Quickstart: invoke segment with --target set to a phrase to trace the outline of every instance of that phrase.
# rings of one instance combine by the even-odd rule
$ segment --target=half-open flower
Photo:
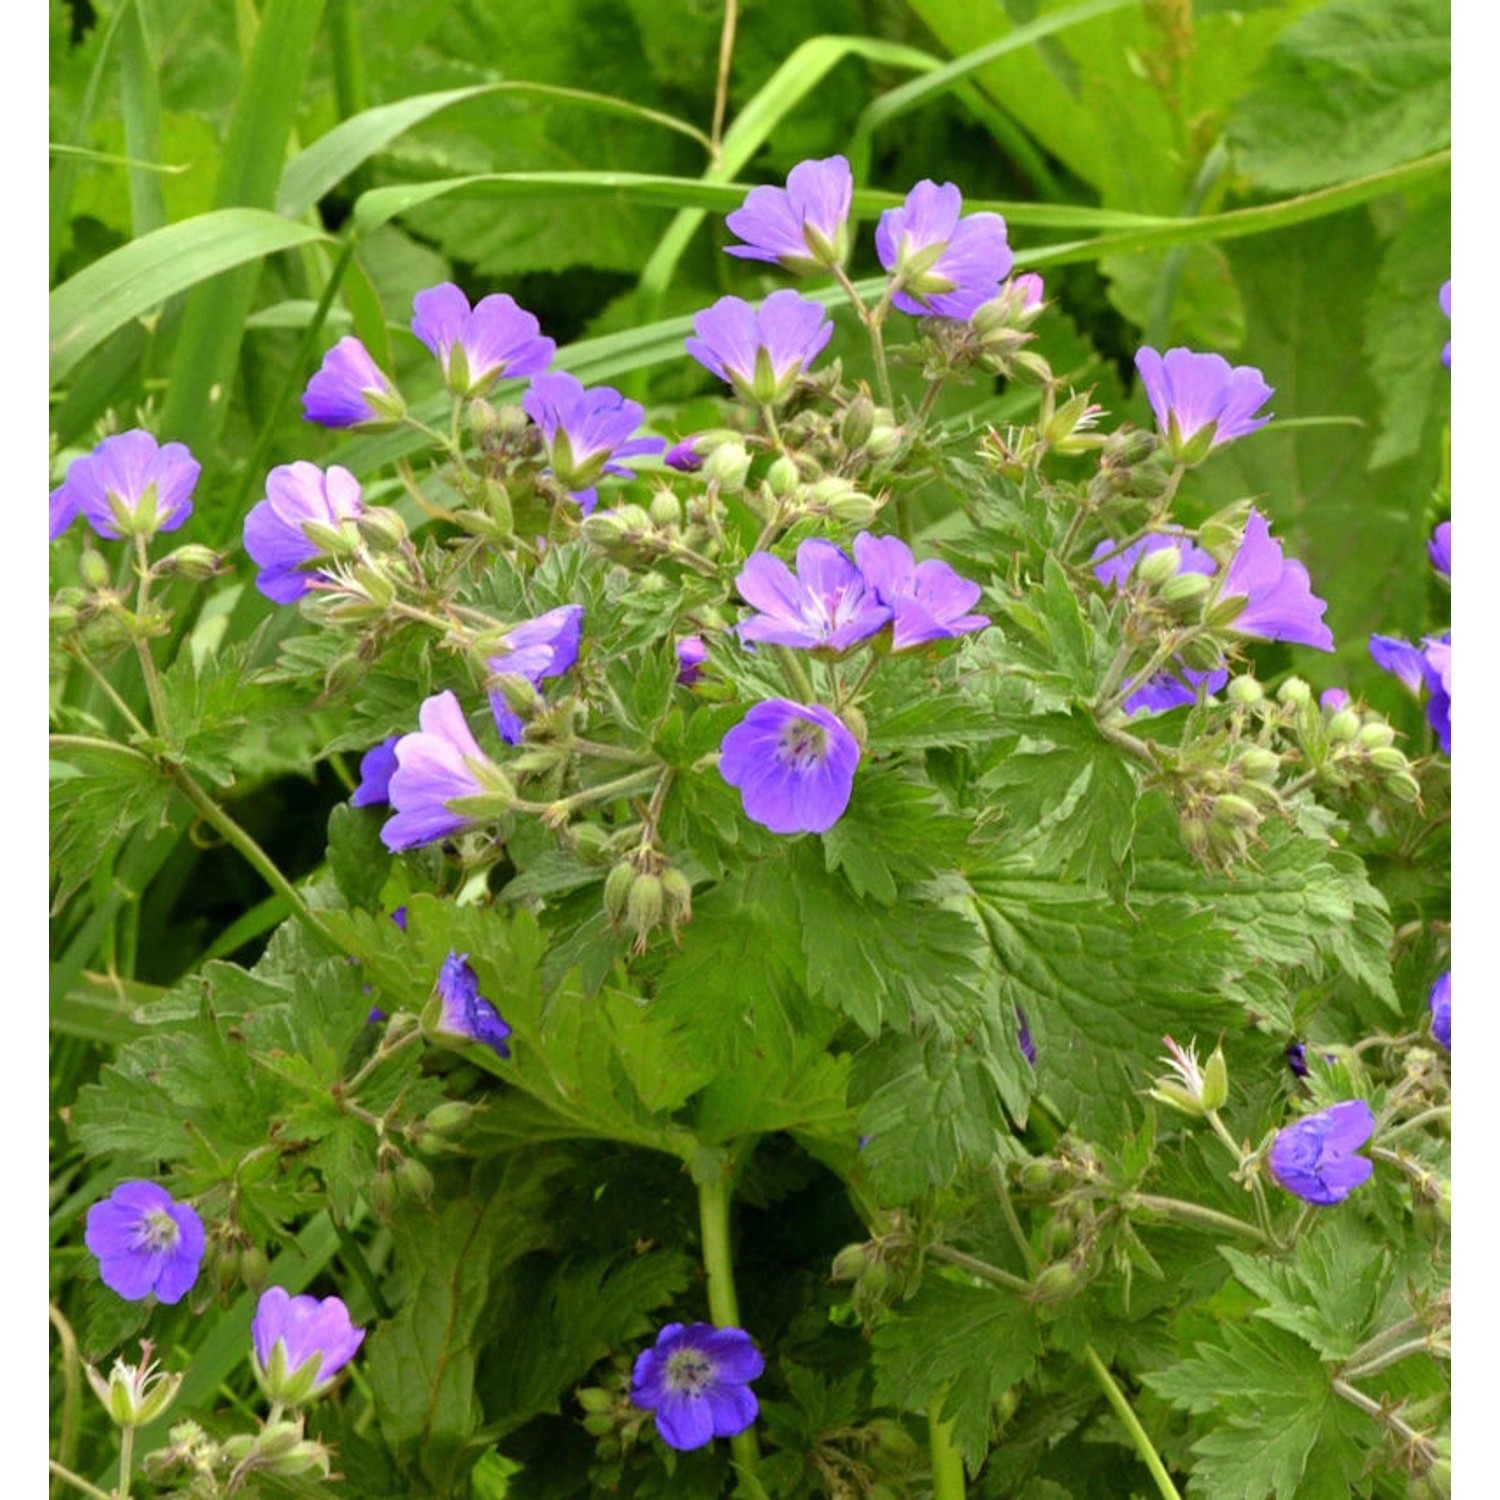
[[[471,308],[465,293],[453,282],[445,282],[415,294],[411,330],[439,360],[447,386],[456,396],[469,397],[483,394],[501,378],[532,376],[545,372],[556,352],[555,340],[540,335],[540,322],[505,293],[486,296]]]
[[[853,179],[849,161],[839,154],[828,158],[801,162],[790,170],[784,189],[768,185],[752,188],[742,207],[726,216],[726,225],[743,243],[725,247],[730,255],[778,264],[795,273],[807,273],[839,266],[848,250],[848,220],[852,203]]]
[[[772,293],[758,309],[738,297],[723,297],[693,318],[697,337],[684,341],[690,354],[747,400],[769,405],[785,399],[803,371],[828,343],[834,328],[823,306],[788,288]]]

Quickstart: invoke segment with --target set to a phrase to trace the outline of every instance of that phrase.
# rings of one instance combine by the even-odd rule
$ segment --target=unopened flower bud
[[[435,1185],[431,1170],[416,1157],[405,1156],[396,1168],[396,1179],[401,1196],[423,1205],[431,1200]]]
[[[1262,746],[1252,745],[1242,749],[1235,762],[1247,780],[1263,784],[1272,782],[1280,767],[1280,758],[1276,753]]]
[[[1309,684],[1299,677],[1293,676],[1287,678],[1280,686],[1277,692],[1277,699],[1281,704],[1300,707],[1309,703],[1312,698],[1312,690]]]
[[[665,904],[665,893],[660,877],[644,872],[637,875],[630,887],[626,905],[626,924],[641,944],[661,922]]]
[[[428,1129],[439,1135],[446,1136],[458,1133],[471,1121],[477,1112],[476,1106],[463,1100],[445,1100],[429,1111],[425,1118]]]
[[[175,549],[164,558],[158,566],[162,572],[175,574],[195,582],[205,581],[217,575],[221,571],[223,556],[203,544],[187,543]]]
[[[1399,801],[1411,805],[1418,803],[1421,799],[1421,788],[1414,776],[1408,771],[1387,774],[1382,780],[1382,785],[1387,792]]]
[[[54,635],[67,635],[77,628],[79,621],[79,612],[75,606],[54,600],[49,606],[49,632]]]
[[[622,861],[613,867],[606,879],[604,889],[604,904],[607,915],[615,926],[619,927],[625,918],[630,891],[635,879],[636,871],[630,863]]]
[[[1032,1291],[1028,1299],[1035,1305],[1044,1305],[1063,1301],[1076,1294],[1082,1287],[1082,1278],[1078,1271],[1066,1262],[1058,1262],[1041,1269],[1033,1280]]]
[[[269,1274],[270,1266],[269,1257],[259,1245],[251,1243],[244,1246],[240,1252],[238,1268],[241,1282],[251,1291],[259,1291],[264,1285]]]
[[[674,866],[669,866],[662,871],[660,876],[668,925],[674,936],[680,927],[692,920],[692,883],[681,870]]]
[[[1357,736],[1358,743],[1367,750],[1378,749],[1394,745],[1395,733],[1389,724],[1380,720],[1372,720],[1362,725]]]
[[[1179,653],[1183,662],[1194,670],[1209,672],[1222,668],[1224,664],[1222,650],[1214,638],[1207,635],[1194,635],[1183,644]]]
[[[800,476],[796,463],[789,457],[783,454],[772,463],[765,477],[765,482],[773,495],[780,499],[785,499],[794,494],[800,482]]]
[[[85,549],[79,558],[79,571],[81,579],[86,588],[94,591],[106,589],[111,584],[111,570],[105,558],[96,550],[90,547]]]
[[[1101,450],[1101,461],[1114,467],[1131,468],[1150,458],[1157,451],[1158,441],[1153,432],[1134,428],[1126,428],[1107,436]]]
[[[1259,809],[1246,798],[1234,793],[1225,793],[1215,798],[1212,816],[1215,821],[1227,827],[1257,827],[1262,819]]]
[[[385,1168],[379,1168],[371,1181],[371,1195],[372,1205],[378,1217],[388,1219],[395,1212],[400,1200],[400,1191],[393,1173]]]
[[[876,421],[863,449],[869,457],[876,461],[883,461],[892,457],[900,450],[904,437],[903,430],[890,422]]]
[[[868,394],[860,392],[844,411],[840,432],[843,442],[850,449],[859,449],[864,446],[873,431],[876,411],[875,404]]]
[[[717,445],[704,461],[701,473],[705,480],[731,492],[736,492],[744,485],[751,463],[751,457],[742,442],[730,441]]]
[[[409,538],[409,532],[405,522],[398,511],[390,507],[370,507],[361,513],[355,522],[361,535],[371,547],[379,551],[398,550]]]
[[[1377,770],[1383,773],[1399,773],[1409,771],[1409,762],[1405,754],[1396,746],[1379,746],[1368,751],[1368,761]]]
[[[864,1274],[870,1265],[870,1260],[865,1243],[852,1243],[843,1247],[835,1256],[831,1266],[830,1279],[835,1282],[852,1282]]]
[[[1356,712],[1346,708],[1337,712],[1329,719],[1326,730],[1328,740],[1333,744],[1351,743],[1356,737],[1360,727],[1360,718]]]
[[[1263,686],[1252,676],[1244,674],[1234,677],[1227,685],[1226,694],[1231,702],[1244,706],[1252,706],[1263,701],[1265,697]]]
[[[1176,572],[1161,585],[1160,594],[1162,600],[1175,615],[1185,620],[1195,619],[1200,616],[1210,588],[1210,581],[1205,575],[1195,572]]]
[[[1228,563],[1239,549],[1251,506],[1250,501],[1242,500],[1225,507],[1206,520],[1198,529],[1198,544],[1220,563]]]
[[[659,528],[680,527],[683,519],[682,505],[676,496],[669,491],[659,491],[652,498],[649,509],[649,518],[653,525]]]
[[[1136,576],[1144,583],[1153,588],[1160,588],[1179,575],[1183,555],[1175,545],[1169,545],[1150,552],[1144,552],[1136,564],[1135,569]]]
[[[323,694],[325,698],[335,698],[349,692],[361,682],[367,674],[368,666],[356,653],[350,652],[335,658],[324,673]]]

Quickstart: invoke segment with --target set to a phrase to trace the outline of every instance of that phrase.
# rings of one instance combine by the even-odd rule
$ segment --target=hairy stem
[[[934,1243],[927,1247],[927,1254],[934,1258],[956,1266],[981,1279],[1016,1292],[1021,1295],[1029,1295],[1033,1289],[1030,1281],[943,1243]]]
[[[1152,1476],[1162,1500],[1182,1500],[1161,1458],[1114,1377],[1092,1346],[1088,1345],[1084,1350],[1085,1360],[1107,1400],[1130,1435],[1139,1456]]]

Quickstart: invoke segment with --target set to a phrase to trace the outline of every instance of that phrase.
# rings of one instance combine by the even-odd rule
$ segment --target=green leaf
[[[1207,1500],[1246,1500],[1274,1495],[1276,1500],[1345,1500],[1356,1491],[1375,1426],[1333,1392],[1328,1372],[1314,1351],[1294,1335],[1276,1328],[1227,1324],[1220,1344],[1197,1343],[1195,1357],[1143,1376],[1144,1382],[1180,1409],[1219,1418],[1193,1445],[1195,1483]]]
[[[886,907],[896,900],[899,888],[961,863],[971,823],[949,811],[932,789],[898,774],[874,767],[859,777],[847,811],[822,838],[827,870],[842,870],[857,897],[870,896]]]
[[[875,1401],[922,1413],[935,1398],[942,1397],[940,1419],[954,1423],[953,1436],[971,1473],[977,1473],[991,1442],[993,1407],[1009,1388],[1029,1376],[1040,1348],[1033,1310],[1004,1290],[966,1284],[929,1274],[917,1295],[886,1316],[874,1333],[872,1351],[876,1378]]]
[[[159,229],[101,257],[57,288],[49,297],[49,381],[55,388],[95,349],[130,320],[146,315],[169,298],[221,272],[275,252],[329,238],[320,231],[259,209],[234,208],[218,210]]]
[[[1294,22],[1279,37],[1251,90],[1240,100],[1228,127],[1241,167],[1261,187],[1272,192],[1318,188],[1389,168],[1448,146],[1451,136],[1450,26],[1448,0],[1332,0]]]
[[[69,746],[54,750],[54,773],[50,788],[50,859],[55,911],[97,870],[102,855],[137,827],[161,824],[172,796],[172,786],[150,759],[121,748],[116,752]]]

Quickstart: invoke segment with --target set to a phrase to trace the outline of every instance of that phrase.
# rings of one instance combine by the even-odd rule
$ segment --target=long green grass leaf
[[[215,208],[245,207],[269,209],[274,200],[325,0],[268,0],[262,11],[225,148],[215,195]],[[160,425],[163,435],[185,441],[203,461],[210,460],[227,411],[244,330],[259,273],[259,263],[246,260],[213,285],[197,287],[187,301],[172,361]]]
[[[123,18],[120,40],[120,92],[127,156],[134,161],[151,162],[161,156],[161,106],[155,51],[141,0],[131,0],[122,7]],[[164,225],[167,219],[160,175],[132,165],[128,169],[133,235],[137,238]]]
[[[104,339],[131,320],[157,309],[164,301],[229,269],[280,251],[328,237],[320,231],[260,209],[220,209],[158,230],[113,251],[81,271],[50,294],[50,381],[55,387]]]
[[[687,122],[618,98],[575,89],[518,81],[504,81],[414,96],[365,111],[337,125],[288,163],[277,191],[276,208],[294,218],[313,206],[324,194],[401,134],[449,106],[486,95],[514,91],[561,99],[588,108],[653,123],[685,135],[708,149],[711,143],[703,133]]]

